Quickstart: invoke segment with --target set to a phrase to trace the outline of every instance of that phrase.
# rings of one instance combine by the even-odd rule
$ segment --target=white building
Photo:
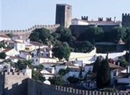
[[[41,57],[36,56],[38,57],[34,57],[32,58],[33,64],[34,65],[36,65],[48,63],[48,64],[51,63],[57,63],[57,59],[53,58],[43,57],[39,56]]]
[[[7,40],[11,40],[11,38],[5,35],[0,35],[0,41]]]
[[[27,60],[31,60],[32,59],[32,55],[28,52],[24,51],[20,51],[19,57],[23,58]]]

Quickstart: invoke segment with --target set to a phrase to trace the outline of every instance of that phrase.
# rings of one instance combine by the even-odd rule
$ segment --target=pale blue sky
[[[113,20],[116,15],[116,19],[121,21],[121,17],[122,13],[130,13],[130,0],[0,0],[0,15],[1,13],[0,20],[0,30],[7,30],[22,29],[26,29],[34,25],[38,25],[41,24],[46,25],[51,24],[55,24],[55,14],[56,4],[64,3],[72,5],[72,17],[75,18],[79,18],[82,16],[89,16],[89,19],[97,20],[98,17],[104,17],[104,19],[107,17],[112,17]]]

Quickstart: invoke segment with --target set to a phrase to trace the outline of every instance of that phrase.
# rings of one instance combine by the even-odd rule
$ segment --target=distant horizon
[[[103,20],[107,20],[105,19],[110,16],[113,21],[116,16],[116,21],[122,21],[122,13],[130,13],[130,7],[129,9],[130,0],[120,1],[116,0],[112,1],[112,0],[107,1],[99,0],[98,1],[92,0],[82,0],[82,2],[80,1],[68,0],[64,1],[58,0],[53,1],[51,0],[46,1],[36,0],[30,1],[32,0],[25,1],[27,0],[3,0],[5,1],[0,1],[0,6],[1,4],[0,11],[1,16],[0,19],[0,30],[23,30],[31,27],[35,25],[54,25],[55,23],[55,18],[56,4],[67,4],[72,6],[72,19],[74,18],[81,19],[81,16],[88,16],[88,19],[91,20],[98,20],[98,17],[103,17]]]

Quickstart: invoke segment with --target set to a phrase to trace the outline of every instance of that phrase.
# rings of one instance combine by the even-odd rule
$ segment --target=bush
[[[79,83],[80,80],[79,79],[74,77],[75,76],[71,76],[67,78],[67,79],[70,84],[73,83],[71,84]]]
[[[0,54],[0,58],[3,59],[5,59],[6,55],[4,52],[1,52]]]

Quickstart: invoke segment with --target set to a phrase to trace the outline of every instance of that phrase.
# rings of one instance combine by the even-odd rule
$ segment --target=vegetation
[[[50,81],[52,85],[64,85],[65,83],[65,81],[61,78],[63,77],[58,76],[60,77],[57,77],[49,78],[49,82]]]
[[[128,65],[129,60],[128,62],[125,58],[126,57],[119,57],[119,58],[116,63],[118,66],[118,64],[123,67],[127,67]]]
[[[67,81],[71,84],[79,83],[80,79],[79,81],[79,78],[75,78],[74,76],[71,76],[67,78]]]
[[[0,52],[0,57],[1,59],[5,59],[6,57],[6,56],[5,52]]]
[[[99,64],[100,64],[97,71],[97,75],[96,79],[97,87],[100,88],[108,87],[110,84],[110,78],[111,80],[110,75],[110,68],[108,62],[108,55],[105,60],[104,58]]]
[[[103,37],[103,33],[104,33],[102,29],[103,28],[95,27],[89,27],[87,30],[80,35],[80,39],[84,41],[89,41],[94,44],[96,43],[94,42],[100,41]]]
[[[64,45],[54,47],[52,50],[53,52],[53,56],[57,57],[59,60],[63,59],[64,57],[67,61],[69,59],[70,53],[70,49],[68,45],[66,45],[62,44]]]
[[[126,29],[123,27],[116,27],[112,29],[107,36],[108,36],[111,42],[118,42],[120,40],[118,39],[123,39],[124,40],[126,36]]]
[[[52,39],[50,38],[52,38],[50,33],[49,30],[45,29],[46,28],[42,28],[40,29],[36,29],[31,33],[29,38],[31,39],[29,40],[45,43],[43,44],[48,44],[50,40],[51,42]]]
[[[69,49],[66,50],[69,50],[79,52],[89,52],[94,49],[93,48],[94,46],[90,43],[92,42],[86,41],[82,41],[78,40],[77,36],[72,34],[71,30],[63,27],[58,27],[55,32],[51,33],[50,34],[49,30],[43,28],[34,30],[31,34],[29,38],[30,38],[30,40],[34,41],[41,42],[48,45],[49,44],[53,44],[54,48],[54,50],[57,49],[63,49],[61,50],[66,49],[61,46],[65,43],[68,45]],[[60,60],[62,58],[61,56]]]
[[[32,73],[32,77],[33,79],[38,81],[43,82],[45,81],[45,79],[40,72],[36,71],[33,70]]]
[[[29,60],[18,60],[18,62],[14,64],[16,69],[19,70],[25,69],[27,65],[28,66],[31,68],[32,68],[31,63],[33,61]]]
[[[74,51],[77,52],[84,52],[84,53],[92,51],[94,49],[94,45],[92,44],[88,41],[78,41],[80,42],[75,42],[74,45]]]
[[[58,73],[60,76],[63,76],[69,72],[71,70],[68,68],[64,69],[60,69]]]
[[[98,71],[98,69],[102,60],[103,60],[102,56],[98,56],[100,57],[97,57],[96,61],[94,62],[93,69],[93,73],[97,73]]]
[[[0,48],[5,48],[5,44],[4,43],[0,43]]]

